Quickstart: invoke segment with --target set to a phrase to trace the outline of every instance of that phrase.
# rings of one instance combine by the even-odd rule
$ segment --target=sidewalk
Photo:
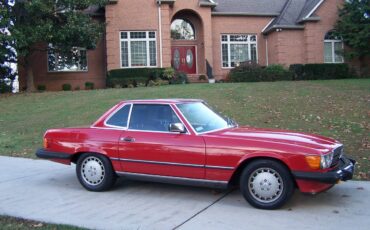
[[[370,225],[370,183],[354,181],[339,184],[327,192],[314,196],[307,196],[296,192],[293,198],[283,209],[274,211],[266,211],[253,208],[245,201],[238,190],[217,192],[210,189],[151,183],[129,181],[121,179],[112,191],[100,193],[88,192],[79,184],[75,175],[75,167],[62,165],[48,161],[6,157],[0,157],[0,215],[8,215],[52,223],[66,224],[96,229],[192,229],[293,229],[368,229]]]

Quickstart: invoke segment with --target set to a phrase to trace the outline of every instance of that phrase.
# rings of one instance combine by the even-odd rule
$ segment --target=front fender
[[[264,158],[275,159],[280,161],[284,163],[289,169],[291,168],[290,163],[291,162],[287,159],[288,158],[281,155],[283,154],[280,154],[272,152],[258,152],[256,153],[252,153],[244,155],[239,161],[237,165],[237,167],[238,169],[240,165],[242,165],[251,160],[259,158]]]

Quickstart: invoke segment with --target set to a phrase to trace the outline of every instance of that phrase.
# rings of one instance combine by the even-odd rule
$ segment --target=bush
[[[65,91],[71,91],[72,87],[71,88],[71,84],[63,84],[62,86],[62,90]]]
[[[170,81],[169,83],[172,84],[185,84],[189,83],[189,81],[186,73],[182,72],[176,72],[174,76]]]
[[[199,81],[206,81],[207,79],[208,78],[204,75],[200,75],[198,78]]]
[[[290,65],[289,69],[293,74],[293,80],[298,80],[303,76],[304,70],[304,64],[293,64],[291,65]]]
[[[237,67],[231,70],[228,76],[228,80],[231,82],[254,82],[261,81],[262,69],[263,68],[256,63],[254,62],[243,62]]]
[[[353,78],[357,77],[350,69],[348,65],[343,63],[344,64],[304,64],[306,65],[298,64],[294,64],[290,66],[290,70],[294,73],[294,80],[317,80],[336,79]]]
[[[37,88],[38,91],[45,91],[46,90],[46,86],[44,85],[38,85]]]
[[[134,68],[132,69],[117,69],[109,71],[107,78],[107,87],[128,87],[131,85],[135,87],[139,85],[148,84],[149,80],[153,80],[154,81],[159,78],[163,77],[164,68]]]
[[[85,82],[85,89],[88,90],[93,90],[94,88],[94,83],[92,82]]]
[[[265,68],[264,68],[253,62],[243,62],[240,66],[236,67],[230,71],[228,78],[229,81],[234,82],[252,82],[269,81],[292,80],[292,73],[284,68],[282,65],[271,65]]]
[[[169,83],[169,81],[160,79],[158,79],[154,81],[153,80],[149,80],[148,84],[147,85],[148,87],[157,86],[168,85]]]
[[[293,73],[290,71],[284,68],[284,66],[275,64],[267,66],[265,69],[262,70],[262,76],[261,81],[274,81],[289,80],[293,80]]]
[[[0,93],[11,93],[12,91],[12,87],[11,82],[6,81],[8,80],[0,79]]]
[[[171,68],[166,68],[166,70],[165,68],[162,74],[161,77],[163,80],[170,80],[174,78],[175,74],[175,69]]]

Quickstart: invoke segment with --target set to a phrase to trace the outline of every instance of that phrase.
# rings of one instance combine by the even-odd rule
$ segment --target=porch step
[[[190,83],[208,83],[208,78],[206,74],[187,74],[188,79]],[[200,80],[199,77],[203,75],[203,77],[204,75],[206,79],[204,80]]]

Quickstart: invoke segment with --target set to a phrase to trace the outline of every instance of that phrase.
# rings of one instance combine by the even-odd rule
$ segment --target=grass
[[[235,119],[241,125],[272,128],[280,128],[314,133],[332,137],[341,141],[345,146],[346,152],[358,161],[356,179],[369,179],[370,175],[370,123],[370,79],[350,79],[344,80],[285,82],[208,84],[197,84],[166,86],[147,88],[95,90],[91,91],[51,92],[0,96],[0,155],[35,158],[34,153],[36,149],[42,146],[42,135],[49,128],[89,125],[108,109],[121,100],[127,99],[150,98],[201,98],[207,100],[214,108]]]
[[[0,216],[0,229],[5,230],[27,230],[31,229],[44,230],[82,230],[82,228],[75,227],[66,225],[52,224],[47,224],[42,222],[29,220],[18,218],[6,216]]]

